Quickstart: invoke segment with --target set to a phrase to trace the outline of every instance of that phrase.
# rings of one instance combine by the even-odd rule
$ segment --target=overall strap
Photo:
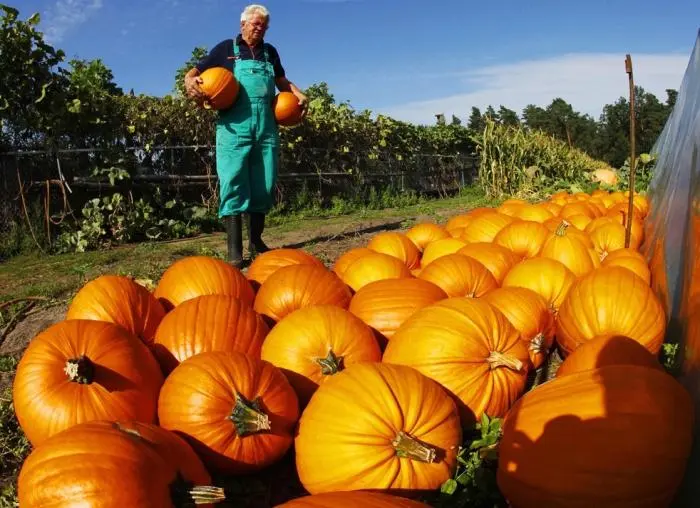
[[[233,42],[233,51],[234,57],[238,58],[239,56],[239,48],[237,43],[237,39],[238,38],[234,37]]]
[[[268,46],[268,44],[267,43],[263,43],[263,48],[265,61],[268,63],[269,63]]]

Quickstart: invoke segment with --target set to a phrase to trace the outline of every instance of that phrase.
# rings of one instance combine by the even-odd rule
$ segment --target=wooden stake
[[[635,137],[636,128],[635,127],[635,91],[631,56],[627,53],[625,63],[626,73],[628,74],[629,82],[630,104],[630,163],[629,186],[628,212],[627,216],[625,240],[625,247],[629,249],[631,237],[631,228],[634,215],[634,210],[633,201],[635,193],[636,148]]]

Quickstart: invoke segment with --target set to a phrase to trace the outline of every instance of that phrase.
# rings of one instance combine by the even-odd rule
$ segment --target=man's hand
[[[303,119],[305,117],[308,110],[308,99],[302,92],[297,89],[293,92],[296,97],[297,97],[299,106],[302,108],[302,113],[301,118]]]
[[[203,83],[203,81],[201,77],[197,75],[192,75],[189,73],[184,77],[184,82],[185,90],[188,96],[196,101],[201,103],[205,98],[205,96],[199,85]]]

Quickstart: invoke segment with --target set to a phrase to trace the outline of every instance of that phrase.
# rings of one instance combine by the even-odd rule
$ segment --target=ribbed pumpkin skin
[[[467,256],[478,261],[490,271],[500,286],[506,275],[515,264],[523,259],[507,248],[493,243],[481,242],[468,244],[457,251],[459,254]]]
[[[523,206],[516,211],[515,216],[517,218],[526,221],[531,221],[539,223],[542,223],[554,216],[554,212],[552,212],[546,204],[542,204],[532,205],[528,204]]]
[[[374,490],[391,491],[436,489],[453,474],[456,466],[457,446],[461,443],[462,433],[457,409],[448,394],[436,383],[414,370],[403,366],[380,363],[365,363],[353,365],[321,385],[302,414],[295,443],[297,472],[305,489],[312,494],[350,490]],[[433,462],[425,462],[411,458],[399,458],[392,443],[400,433],[441,451]]]
[[[247,303],[252,305],[255,298],[255,293],[250,283],[240,271],[224,261],[208,256],[191,256],[179,260],[170,265],[163,274],[154,292],[154,296],[160,300],[166,310],[170,310],[181,303],[197,296],[212,294],[221,294],[234,296]]]
[[[390,339],[401,324],[418,310],[437,301],[447,298],[446,294],[441,288],[430,282],[424,280],[403,278],[375,281],[361,288],[352,298],[348,310],[377,332],[385,339]]]
[[[580,345],[597,336],[613,334],[623,335],[638,341],[654,354],[659,352],[665,334],[666,322],[664,310],[660,302],[651,289],[643,280],[623,267],[602,267],[579,280],[572,287],[560,309],[557,324],[557,341],[564,355],[568,355]]]
[[[376,252],[364,247],[357,247],[346,251],[339,256],[334,263],[332,270],[342,279],[346,270],[354,261],[367,254],[372,254]]]
[[[451,236],[444,227],[433,223],[419,223],[410,228],[406,233],[406,235],[414,244],[422,252],[427,244],[439,239],[449,238]]]
[[[516,220],[499,231],[492,242],[507,248],[517,255],[524,258],[530,258],[536,256],[540,251],[544,243],[550,235],[550,231],[540,223],[531,221]]]
[[[649,266],[645,260],[635,257],[627,255],[612,257],[609,254],[601,263],[601,267],[607,267],[618,266],[629,270],[633,273],[641,278],[649,286],[651,282],[651,272]]]
[[[554,317],[545,299],[530,289],[518,287],[501,287],[484,295],[484,300],[495,307],[504,314],[509,321],[520,333],[521,339],[527,347],[532,367],[536,369],[542,366],[548,355],[554,341],[555,323]]]
[[[559,261],[572,271],[578,278],[589,273],[595,269],[596,265],[587,246],[575,236],[569,236],[568,231],[571,227],[568,222],[562,221],[557,231],[544,242],[539,253],[540,257],[547,258]]]
[[[35,508],[50,506],[56,508],[70,508],[78,506],[101,507],[141,507],[169,508],[173,506],[170,490],[179,473],[185,481],[201,486],[212,485],[210,476],[201,461],[185,441],[177,435],[155,425],[136,422],[95,421],[79,424],[51,438],[32,451],[23,464],[18,480],[19,503],[22,507]]]
[[[35,446],[61,431],[78,423],[97,420],[134,420],[148,423],[155,422],[158,394],[163,381],[161,370],[152,353],[142,341],[119,326],[112,323],[89,320],[71,320],[56,323],[39,334],[30,342],[19,363],[14,381],[13,398],[16,416],[29,441]],[[68,360],[76,360],[85,355],[94,367],[91,383],[72,382],[65,370]]]
[[[430,243],[425,247],[421,260],[421,267],[423,269],[435,260],[445,255],[451,254],[455,253],[467,244],[465,241],[457,238],[447,238],[434,241]]]
[[[328,304],[346,308],[349,304],[351,297],[351,293],[349,289],[337,275],[324,267],[298,264],[284,267],[279,269],[266,280],[259,289],[255,299],[254,306],[255,311],[277,322],[295,310],[312,305]]]
[[[371,238],[367,246],[371,250],[389,255],[395,257],[400,260],[410,269],[419,268],[421,253],[416,246],[405,234],[396,232],[386,231],[375,235]]]
[[[255,282],[258,286],[264,283],[270,275],[280,268],[291,265],[298,264],[304,264],[320,266],[325,268],[321,260],[311,254],[299,249],[283,248],[269,250],[256,256],[248,268],[246,275],[247,279]]]
[[[161,391],[158,406],[158,415],[161,427],[177,432],[188,441],[212,473],[239,474],[257,471],[279,460],[292,444],[294,427],[299,416],[298,399],[294,390],[280,369],[269,363],[238,352],[217,352],[200,353],[181,363],[166,379]],[[243,402],[239,402],[239,395],[247,400],[249,405],[253,405],[259,396],[261,412],[269,418],[269,431],[261,430],[257,425],[249,434],[239,435],[244,429],[231,419],[234,408],[238,408],[242,416],[248,415],[252,417],[259,412],[252,409],[245,411]],[[251,428],[257,424],[250,422]]]
[[[227,109],[233,105],[237,98],[240,90],[240,85],[231,71],[223,67],[214,67],[204,71],[199,76],[203,81],[200,85],[200,89],[204,92],[205,98],[205,106],[215,110]]]
[[[498,283],[492,274],[485,266],[475,259],[456,253],[440,257],[421,271],[419,278],[432,283],[440,288],[450,297],[464,297],[479,298],[498,287]]]
[[[533,290],[544,298],[552,311],[556,315],[567,294],[576,280],[576,276],[562,263],[553,259],[536,257],[522,261],[513,267],[504,278],[502,287],[523,287]]]
[[[618,365],[559,377],[527,393],[516,402],[503,423],[503,437],[500,443],[497,479],[500,490],[515,508],[548,507],[653,508],[670,505],[674,494],[683,477],[692,442],[693,406],[688,393],[675,379],[663,371],[638,366]],[[657,447],[649,443],[664,443]]]
[[[463,425],[467,426],[486,413],[491,417],[501,417],[523,392],[525,386],[529,362],[528,351],[519,334],[502,313],[483,300],[470,298],[450,298],[419,310],[399,328],[385,350],[382,362],[410,366],[439,383],[456,397]],[[506,366],[498,357],[508,360],[511,366]]]
[[[233,297],[224,295],[204,295],[184,302],[169,313],[163,320],[157,331],[153,351],[163,371],[167,375],[184,360],[202,352],[215,351],[238,351],[259,358],[262,344],[270,329],[260,315],[250,306]]]
[[[400,260],[392,256],[386,254],[375,252],[365,255],[350,264],[343,273],[342,281],[356,292],[369,283],[380,280],[404,278],[412,278],[413,276],[409,268]]]
[[[601,260],[605,259],[610,252],[621,249],[625,247],[625,229],[622,225],[613,222],[602,225],[594,229],[589,235],[594,245],[596,252]]]
[[[425,504],[421,502],[393,495],[378,492],[358,491],[347,491],[343,492],[334,492],[305,496],[291,500],[287,502],[277,506],[277,508],[429,508],[430,505]]]
[[[145,344],[150,345],[153,341],[157,327],[165,315],[165,310],[158,300],[144,287],[127,277],[116,275],[102,275],[90,281],[81,288],[74,297],[67,311],[65,320],[83,319],[112,322],[121,326],[131,333],[139,337]]]
[[[292,92],[282,91],[277,94],[273,102],[273,110],[275,118],[278,124],[282,126],[293,126],[299,124],[301,121],[302,110],[300,106],[297,98]]]
[[[333,375],[354,363],[363,362],[381,362],[381,350],[372,330],[357,317],[345,309],[328,305],[320,305],[303,308],[293,312],[277,323],[265,340],[261,354],[262,359],[269,362],[282,370],[298,395],[301,407],[305,406],[318,387]]]
[[[484,242],[492,242],[497,234],[506,226],[517,219],[504,214],[493,211],[492,213],[485,213],[480,215],[472,220],[459,237],[467,243]]]
[[[651,368],[661,369],[662,367],[657,358],[648,351],[645,347],[635,340],[621,335],[605,335],[595,337],[580,346],[567,357],[558,368],[556,375],[558,377],[612,365],[634,365]]]

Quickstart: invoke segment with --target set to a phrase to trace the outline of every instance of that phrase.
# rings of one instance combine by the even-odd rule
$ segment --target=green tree
[[[470,117],[469,117],[467,126],[470,130],[478,132],[482,132],[485,126],[485,122],[482,113],[478,107],[472,107]]]
[[[500,121],[503,125],[517,126],[520,124],[520,120],[516,112],[512,110],[501,105],[498,112],[498,117]]]

